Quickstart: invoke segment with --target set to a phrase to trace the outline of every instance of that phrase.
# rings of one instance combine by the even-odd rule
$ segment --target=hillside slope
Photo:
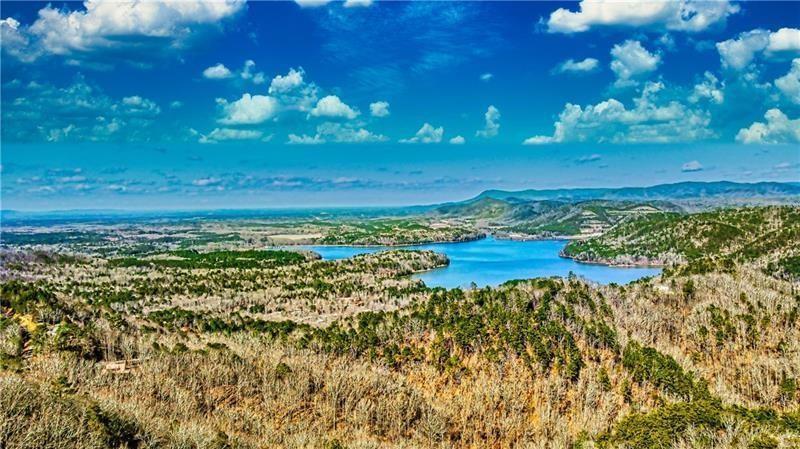
[[[481,227],[486,228],[499,237],[522,239],[551,238],[559,238],[601,234],[616,224],[638,216],[658,212],[677,212],[682,210],[678,207],[664,201],[641,202],[595,200],[574,202],[554,200],[530,201],[512,198],[501,200],[486,197],[472,201],[447,205],[436,208],[433,214],[447,218],[455,218],[476,223]]]
[[[790,260],[800,252],[800,207],[784,207],[727,209],[688,215],[668,213],[651,214],[618,225],[603,235],[585,240],[572,242],[564,249],[564,255],[580,261],[627,265],[672,265],[680,263],[688,263],[696,269],[708,269],[712,266],[726,266],[732,263],[764,259],[764,263],[781,263],[786,260]]]

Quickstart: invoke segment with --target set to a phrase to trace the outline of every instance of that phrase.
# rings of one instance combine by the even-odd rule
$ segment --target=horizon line
[[[743,182],[721,179],[713,181],[680,181],[676,182],[644,185],[629,185],[602,187],[570,187],[548,188],[531,188],[512,190],[493,188],[485,189],[476,195],[464,199],[426,203],[383,205],[332,205],[270,206],[227,208],[200,208],[194,209],[160,208],[139,209],[111,208],[30,209],[0,209],[0,216],[7,214],[32,214],[103,213],[121,214],[126,213],[186,213],[252,211],[299,211],[308,210],[385,209],[397,209],[445,205],[468,201],[479,198],[483,193],[496,191],[513,193],[530,192],[549,192],[563,190],[616,190],[644,188],[650,188],[683,184],[709,184],[728,183],[742,185],[773,184],[800,185],[800,181],[765,181]]]

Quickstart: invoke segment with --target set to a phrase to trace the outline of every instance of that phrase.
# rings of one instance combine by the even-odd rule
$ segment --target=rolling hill
[[[800,183],[763,182],[755,183],[741,183],[725,181],[717,182],[684,182],[643,187],[601,188],[588,188],[537,190],[532,189],[519,191],[488,190],[478,195],[475,199],[489,198],[510,201],[540,201],[545,200],[584,201],[594,199],[625,201],[652,201],[656,200],[701,205],[745,204],[774,203],[780,204],[793,203],[800,203]]]

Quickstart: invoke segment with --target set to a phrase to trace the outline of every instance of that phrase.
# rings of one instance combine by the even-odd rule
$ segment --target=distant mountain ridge
[[[578,203],[600,201],[646,203],[662,210],[671,210],[676,206],[685,211],[712,208],[718,206],[757,205],[800,205],[800,182],[773,182],[741,183],[726,181],[710,182],[686,182],[639,187],[601,188],[573,188],[511,191],[495,189],[485,191],[470,199],[436,204],[400,206],[374,206],[273,208],[189,210],[140,210],[106,209],[27,211],[0,209],[0,227],[37,223],[50,224],[90,221],[151,220],[155,219],[176,220],[210,219],[313,218],[326,219],[371,218],[383,216],[410,216],[430,213],[453,216],[471,216],[477,218],[498,218],[506,215],[514,221],[540,216],[553,210]],[[632,204],[616,205],[629,208]]]
[[[684,182],[669,184],[662,184],[644,187],[596,188],[550,189],[541,190],[531,189],[518,191],[490,190],[485,191],[469,201],[487,198],[506,201],[532,201],[555,200],[569,201],[604,200],[650,201],[657,200],[667,201],[704,200],[716,199],[723,200],[749,200],[770,198],[792,203],[800,203],[800,183],[767,182],[749,183],[741,183],[726,181],[714,182]]]
[[[722,181],[718,182],[686,182],[645,187],[591,188],[509,191],[489,190],[465,201],[439,205],[432,210],[433,214],[446,218],[477,221],[496,235],[512,238],[561,238],[584,237],[601,234],[618,224],[649,214],[669,212],[682,213],[713,210],[726,207],[782,205],[800,205],[800,183],[763,182],[750,184]]]

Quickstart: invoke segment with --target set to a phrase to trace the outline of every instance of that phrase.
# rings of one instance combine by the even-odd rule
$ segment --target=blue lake
[[[492,237],[480,240],[458,243],[442,243],[406,246],[400,248],[430,250],[447,255],[450,260],[449,266],[414,275],[431,287],[439,286],[449,288],[469,286],[473,282],[479,286],[495,286],[509,280],[556,276],[567,276],[570,272],[594,282],[605,284],[611,283],[624,284],[643,277],[660,274],[660,268],[627,268],[578,263],[570,259],[563,258],[558,255],[567,242],[562,240],[517,241],[496,239]],[[306,248],[318,253],[326,260],[334,260],[348,258],[359,254],[370,253],[399,248],[342,246],[307,246]]]

